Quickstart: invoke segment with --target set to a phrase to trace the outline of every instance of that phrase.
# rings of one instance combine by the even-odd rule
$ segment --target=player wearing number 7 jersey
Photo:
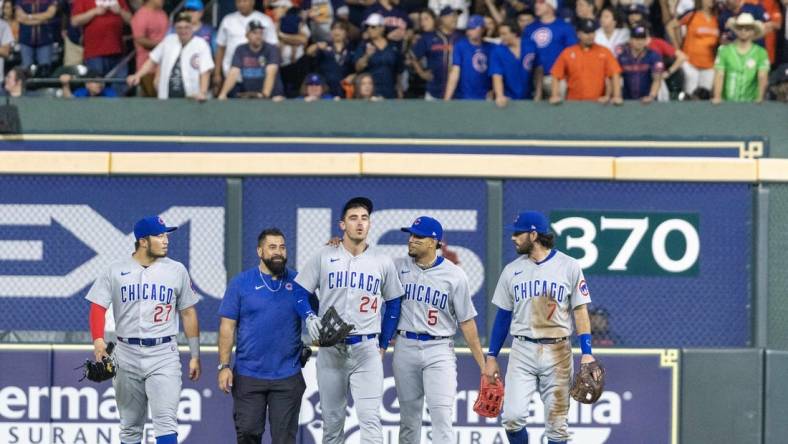
[[[509,332],[514,336],[505,379],[502,421],[510,444],[529,444],[528,434],[525,427],[532,395],[538,390],[545,407],[545,434],[549,444],[566,444],[570,436],[567,429],[570,387],[573,363],[570,339],[573,315],[582,351],[581,363],[592,362],[590,325],[587,308],[591,300],[581,267],[575,259],[554,249],[554,236],[549,229],[549,221],[542,213],[527,211],[520,213],[513,225],[508,226],[519,257],[507,265],[502,272],[495,290],[492,301],[498,308],[490,338],[490,347],[484,371],[485,376],[492,380],[499,371],[496,358]]]
[[[391,258],[381,251],[368,245],[366,240],[370,225],[370,215],[373,209],[371,200],[363,197],[350,199],[344,206],[339,224],[344,234],[339,247],[326,246],[300,270],[295,282],[310,294],[317,291],[320,317],[332,306],[344,321],[355,326],[343,344],[320,348],[317,359],[317,377],[323,420],[323,444],[340,444],[344,442],[344,424],[346,415],[347,391],[349,386],[353,398],[360,426],[360,442],[366,444],[382,444],[383,440],[380,413],[383,391],[383,374],[382,357],[397,326],[403,290]],[[385,316],[380,316],[385,306]],[[302,316],[308,313],[304,309]]]
[[[431,443],[448,443],[456,441],[452,431],[452,420],[457,384],[456,358],[454,352],[454,337],[458,323],[477,363],[483,368],[484,359],[474,318],[477,314],[472,302],[467,276],[458,266],[436,254],[443,232],[441,224],[433,218],[422,216],[415,220],[411,226],[401,230],[410,233],[408,245],[408,257],[394,261],[405,291],[394,351],[393,369],[401,414],[399,444],[416,444],[421,442],[422,435],[421,430],[423,406],[425,398],[429,409],[432,425]]]
[[[195,305],[198,301],[185,266],[166,257],[168,248],[168,233],[178,228],[167,227],[159,216],[150,216],[139,221],[134,225],[135,251],[129,258],[112,264],[94,283],[86,297],[91,303],[90,326],[97,360],[106,355],[106,345],[104,341],[104,314],[111,305],[115,319],[118,344],[113,354],[117,370],[113,383],[120,420],[120,439],[123,444],[141,443],[149,406],[157,444],[177,444],[177,410],[181,388],[181,366],[176,340],[179,313],[182,319],[191,354],[188,374],[192,380],[198,379],[200,374],[199,345],[199,327]]]

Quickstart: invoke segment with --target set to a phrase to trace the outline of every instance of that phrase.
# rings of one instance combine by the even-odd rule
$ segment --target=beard
[[[516,248],[518,254],[523,255],[530,255],[533,249],[533,244],[534,243],[527,239],[526,243],[525,243],[521,245]]]
[[[284,274],[286,268],[287,258],[283,256],[277,256],[279,255],[268,258],[263,258],[262,261],[271,272],[274,276],[280,276]]]
[[[153,258],[155,259],[159,258],[166,257],[166,252],[158,253],[154,253],[152,249],[150,244],[149,243],[146,249],[146,254],[149,258]]]

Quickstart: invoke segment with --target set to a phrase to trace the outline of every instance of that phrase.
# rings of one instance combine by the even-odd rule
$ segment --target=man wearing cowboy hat
[[[723,100],[745,102],[762,102],[764,97],[768,81],[768,74],[770,66],[767,52],[764,48],[752,42],[761,38],[764,32],[763,24],[748,13],[743,13],[734,18],[729,19],[726,25],[736,33],[736,39],[733,43],[721,46],[718,51],[715,63],[715,73],[712,102],[717,105]]]

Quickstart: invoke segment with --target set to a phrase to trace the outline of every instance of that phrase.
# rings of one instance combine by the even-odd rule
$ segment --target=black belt
[[[563,342],[569,339],[567,337],[553,338],[540,338],[536,339],[525,336],[514,336],[518,339],[523,340],[530,342],[542,344],[554,344]]]
[[[149,346],[154,346],[170,342],[173,340],[173,336],[165,336],[167,337],[153,338],[129,338],[117,337],[117,339],[124,343],[132,345]]]

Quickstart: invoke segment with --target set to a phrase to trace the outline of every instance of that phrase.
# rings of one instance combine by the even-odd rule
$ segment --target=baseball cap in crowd
[[[433,238],[439,242],[442,240],[443,230],[441,224],[436,219],[426,216],[421,216],[414,220],[414,221],[410,227],[405,227],[401,228],[401,231],[405,232],[421,237]]]
[[[450,6],[445,6],[439,11],[439,16],[443,17],[444,16],[455,13],[460,15],[462,11],[458,9],[453,8]]]
[[[539,212],[533,211],[525,211],[520,213],[513,223],[504,227],[507,230],[515,232],[530,232],[534,231],[540,234],[544,234],[549,233],[550,227],[549,221],[545,215]]]
[[[483,28],[484,26],[484,18],[480,15],[471,15],[468,20],[467,24],[466,29],[471,30],[469,29]]]
[[[247,32],[249,32],[260,29],[264,29],[264,27],[261,21],[257,20],[251,20],[247,25]]]
[[[633,38],[647,38],[648,34],[647,29],[645,26],[641,25],[636,25],[638,26],[633,27],[630,32],[630,37]]]
[[[373,204],[370,199],[365,197],[360,196],[358,197],[354,197],[347,201],[343,207],[342,214],[342,219],[349,209],[357,207],[365,207],[370,215],[373,210]]]
[[[377,13],[371,13],[366,19],[363,24],[366,26],[383,26],[384,24],[384,18],[381,14]]]
[[[191,14],[187,11],[183,11],[178,13],[172,23],[187,22],[191,23]]]
[[[186,1],[183,8],[184,10],[193,11],[203,11],[204,9],[204,5],[202,1],[203,0],[186,0]]]
[[[548,6],[552,7],[553,10],[556,11],[558,10],[558,0],[544,0],[544,4],[545,2]]]
[[[588,33],[594,33],[597,28],[597,24],[595,20],[591,19],[580,19],[577,24],[577,30],[581,32]]]
[[[162,218],[158,216],[148,216],[136,222],[134,226],[134,232],[136,240],[148,236],[156,236],[163,233],[175,231],[179,227],[170,227],[166,226]]]
[[[639,14],[645,16],[649,15],[648,14],[648,10],[645,5],[633,3],[628,6],[626,11],[627,15],[635,14]]]
[[[323,83],[323,79],[321,75],[316,73],[310,73],[306,78],[306,85],[322,85]]]

